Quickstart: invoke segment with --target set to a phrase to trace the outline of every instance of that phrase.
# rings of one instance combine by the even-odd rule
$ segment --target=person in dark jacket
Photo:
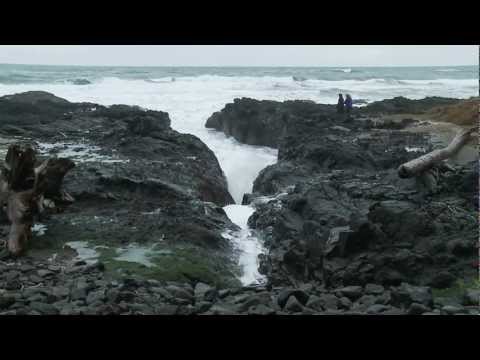
[[[348,93],[346,96],[345,102],[344,102],[347,114],[351,114],[350,113],[353,107],[353,101],[350,95]]]
[[[337,104],[337,113],[344,113],[344,99],[342,94],[339,94],[339,96]]]

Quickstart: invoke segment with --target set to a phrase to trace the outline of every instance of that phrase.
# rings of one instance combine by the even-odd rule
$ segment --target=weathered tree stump
[[[5,208],[7,216],[11,226],[7,242],[7,249],[13,255],[17,256],[22,254],[26,249],[31,236],[31,229],[35,217],[44,211],[43,203],[45,198],[55,201],[72,201],[73,199],[61,189],[64,175],[75,166],[73,160],[61,158],[51,158],[38,165],[35,152],[31,147],[22,148],[18,145],[10,145],[0,173],[0,209]]]

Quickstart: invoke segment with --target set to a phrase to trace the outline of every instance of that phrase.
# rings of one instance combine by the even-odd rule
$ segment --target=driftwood
[[[442,161],[447,159],[453,156],[470,140],[471,134],[477,130],[477,128],[472,128],[459,131],[457,134],[448,146],[442,149],[435,150],[429,153],[401,165],[398,169],[398,174],[400,178],[408,178],[416,176],[423,176],[429,173],[427,172],[435,166],[440,165]]]
[[[61,187],[65,174],[75,166],[72,160],[52,158],[38,164],[34,150],[29,147],[23,148],[18,145],[10,145],[0,175],[0,205],[3,210],[4,206],[11,226],[7,242],[7,248],[11,254],[17,256],[23,253],[26,249],[31,236],[31,230],[35,216],[40,215],[44,210],[44,201],[46,197],[52,201],[72,201],[71,196],[62,191]]]

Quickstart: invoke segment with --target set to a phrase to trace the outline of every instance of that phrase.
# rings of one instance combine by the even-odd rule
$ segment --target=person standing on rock
[[[344,113],[344,103],[343,94],[339,94],[339,96],[337,104],[337,113]]]
[[[347,115],[348,114],[350,114],[353,107],[353,101],[349,93],[348,95],[347,93],[346,98],[344,103],[345,105]]]

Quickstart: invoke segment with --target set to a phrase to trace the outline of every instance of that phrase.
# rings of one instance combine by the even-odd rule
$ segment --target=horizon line
[[[4,63],[0,62],[0,65],[9,65],[32,66],[61,66],[84,67],[136,67],[151,68],[174,67],[211,68],[367,68],[382,67],[401,68],[424,67],[462,67],[479,66],[479,64],[442,65],[335,65],[262,65],[115,65],[71,64],[45,64],[23,63]]]

